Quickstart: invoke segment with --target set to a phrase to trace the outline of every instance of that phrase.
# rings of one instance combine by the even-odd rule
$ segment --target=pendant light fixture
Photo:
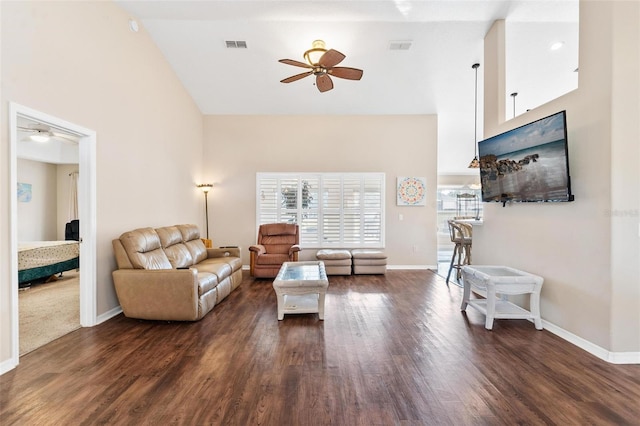
[[[514,92],[510,95],[513,99],[513,116],[515,119],[516,113],[516,97],[518,94],[518,92]]]
[[[478,88],[478,69],[480,65],[479,63],[476,63],[471,66],[475,71],[475,100],[474,129],[474,151],[475,155],[473,159],[469,164],[468,168],[479,168],[479,162],[477,152],[477,116],[478,102],[477,98]]]

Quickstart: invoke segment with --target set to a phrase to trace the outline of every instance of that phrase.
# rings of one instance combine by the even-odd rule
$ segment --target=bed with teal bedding
[[[27,242],[19,243],[18,254],[18,280],[20,286],[37,280],[45,278],[67,271],[79,268],[79,241],[38,241],[36,242]]]

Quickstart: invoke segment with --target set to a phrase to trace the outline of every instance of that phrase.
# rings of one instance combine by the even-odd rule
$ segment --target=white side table
[[[304,262],[284,262],[273,284],[277,299],[277,304],[278,320],[283,320],[285,314],[318,313],[319,319],[324,321],[324,314],[325,296],[328,286],[328,280],[325,269],[325,264],[321,261],[308,261]]]
[[[462,274],[464,286],[464,293],[461,310],[465,311],[468,304],[486,315],[485,328],[491,330],[495,319],[533,319],[536,330],[542,330],[539,304],[543,278],[529,273],[505,266],[490,266],[469,265],[462,267]],[[507,295],[530,294],[530,312],[508,301]],[[471,288],[486,292],[486,299],[470,299]],[[503,296],[498,299],[498,295]]]

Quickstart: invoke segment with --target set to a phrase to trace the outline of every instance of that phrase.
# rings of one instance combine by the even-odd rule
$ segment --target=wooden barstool
[[[456,279],[460,280],[462,266],[471,264],[472,232],[472,227],[470,224],[448,220],[451,241],[454,243],[454,248],[446,281],[448,285],[452,270],[456,268]]]

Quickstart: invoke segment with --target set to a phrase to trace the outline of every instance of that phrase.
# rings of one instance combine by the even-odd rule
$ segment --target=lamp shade
[[[207,193],[212,189],[213,185],[211,184],[200,184],[196,186],[201,189],[204,193]]]

